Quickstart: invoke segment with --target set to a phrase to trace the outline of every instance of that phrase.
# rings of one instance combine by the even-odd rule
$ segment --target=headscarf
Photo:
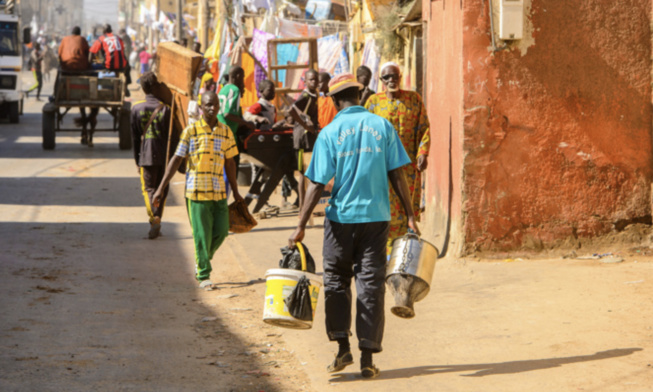
[[[201,79],[201,85],[199,86],[203,87],[206,81],[210,79],[213,79],[213,74],[209,72],[205,72]]]

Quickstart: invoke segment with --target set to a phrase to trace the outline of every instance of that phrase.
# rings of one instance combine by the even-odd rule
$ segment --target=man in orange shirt
[[[89,46],[85,38],[80,35],[82,30],[77,26],[72,29],[72,34],[63,38],[58,48],[59,59],[62,70],[69,71],[80,71],[87,70],[89,67],[88,56],[89,58]]]
[[[81,36],[81,27],[75,26],[72,30],[70,35],[63,38],[59,46],[58,52],[61,69],[68,72],[76,72],[88,70],[90,68],[89,57],[89,45],[85,38]],[[94,130],[96,119],[92,120],[86,116],[86,112],[84,107],[80,107],[81,118],[75,119],[75,125],[83,127],[82,132],[81,143],[87,145],[92,146],[92,136],[89,137],[87,126],[88,122],[91,122],[91,126]],[[95,109],[91,109],[92,114]]]
[[[324,128],[332,122],[338,112],[331,98],[327,95],[329,91],[329,84],[331,80],[331,75],[327,72],[320,72],[318,78],[318,90],[320,94],[318,98],[318,122],[320,130]],[[331,192],[334,182],[332,179],[325,187],[325,191]]]
[[[318,99],[318,118],[319,128],[321,129],[325,127],[330,123],[331,123],[337,113],[337,109],[335,107],[331,98],[326,96],[329,91],[329,84],[331,77],[329,73],[325,72],[320,72],[318,78],[318,91],[321,93]]]

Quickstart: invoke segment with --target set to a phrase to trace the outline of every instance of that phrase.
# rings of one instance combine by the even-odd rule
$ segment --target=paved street
[[[337,349],[325,339],[322,294],[313,329],[306,331],[284,330],[261,323],[265,285],[258,281],[280,258],[279,252],[297,221],[292,214],[260,221],[258,228],[248,234],[230,235],[214,260],[214,278],[221,289],[209,292],[197,290],[193,277],[193,246],[182,198],[183,177],[175,177],[164,217],[163,236],[153,242],[146,239],[148,224],[131,151],[119,151],[117,134],[97,133],[93,150],[79,144],[78,134],[59,134],[54,152],[41,149],[41,104],[29,99],[19,126],[0,123],[0,267],[0,390],[5,391],[339,391],[653,391],[653,260],[647,249],[621,250],[625,262],[607,265],[597,260],[559,259],[441,259],[428,298],[416,304],[416,318],[401,320],[388,312],[383,353],[374,358],[382,373],[378,380],[362,381],[356,364],[333,376],[323,371]],[[315,227],[308,230],[306,241],[321,271],[321,219],[317,218]]]

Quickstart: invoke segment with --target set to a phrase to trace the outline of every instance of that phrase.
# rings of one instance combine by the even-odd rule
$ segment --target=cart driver
[[[64,37],[61,42],[58,49],[59,61],[61,65],[61,69],[65,71],[84,71],[88,69],[89,65],[88,59],[89,55],[89,45],[85,38],[81,36],[81,30],[79,26],[75,26],[72,30],[71,35]]]
[[[89,59],[89,45],[85,38],[81,36],[81,30],[79,26],[74,26],[70,35],[63,38],[58,48],[59,60],[61,66],[61,70],[70,73],[80,72],[88,70],[90,66]],[[81,118],[75,119],[75,123],[83,128],[82,130],[81,143],[88,145],[89,136],[87,130],[88,121],[86,115],[86,110],[83,106],[79,108],[80,110]],[[92,146],[92,137],[90,146]]]

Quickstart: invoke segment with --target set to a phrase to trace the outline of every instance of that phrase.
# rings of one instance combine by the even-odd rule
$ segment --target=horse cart
[[[124,101],[125,83],[125,75],[121,73],[108,73],[95,71],[75,72],[67,72],[59,69],[55,84],[54,99],[42,108],[42,149],[51,150],[55,148],[56,132],[79,132],[83,129],[89,136],[90,146],[92,146],[92,133],[100,131],[118,132],[119,140],[119,149],[124,150],[131,149],[132,145],[130,123],[131,104]],[[112,128],[98,129],[92,129],[91,123],[97,120],[93,119],[102,108],[112,116]],[[66,128],[62,127],[63,118],[74,108],[79,108],[82,115],[81,120],[82,129],[76,127]],[[90,118],[89,113],[85,110],[90,108]]]

